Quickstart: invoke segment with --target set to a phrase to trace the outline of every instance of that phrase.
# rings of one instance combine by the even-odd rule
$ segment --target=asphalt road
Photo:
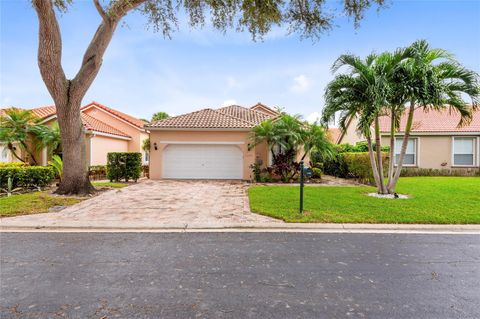
[[[336,234],[300,233],[1,233],[0,304],[1,318],[263,318],[480,318],[480,235]]]

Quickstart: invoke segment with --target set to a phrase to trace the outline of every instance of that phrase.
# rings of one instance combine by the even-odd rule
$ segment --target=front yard
[[[41,192],[36,192],[13,195],[9,197],[0,197],[0,217],[10,217],[22,215],[41,213],[45,213],[55,206],[71,206],[89,197],[81,198],[62,196],[56,196],[44,191]],[[127,186],[130,184],[118,182],[92,182],[92,185],[103,190],[111,188],[122,188]]]
[[[408,177],[400,179],[397,189],[398,193],[410,195],[410,199],[382,199],[366,196],[367,193],[375,192],[375,188],[365,186],[353,187],[326,187],[305,186],[304,204],[305,212],[302,216],[298,211],[299,201],[299,186],[254,186],[249,189],[250,205],[252,212],[281,219],[287,222],[359,223],[415,223],[448,224],[480,224],[480,177]]]

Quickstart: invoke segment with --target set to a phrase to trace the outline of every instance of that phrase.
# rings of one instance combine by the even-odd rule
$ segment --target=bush
[[[368,143],[365,141],[361,141],[363,142],[358,142],[354,145],[350,144],[344,144],[336,145],[335,147],[338,153],[343,153],[347,152],[352,153],[359,153],[368,152]],[[382,152],[389,152],[390,148],[389,146],[382,146],[381,148]],[[375,142],[374,144],[373,142],[372,147],[375,151],[376,146]]]
[[[93,180],[106,179],[107,175],[107,166],[105,165],[94,165],[89,167],[89,176],[90,180]]]
[[[31,187],[44,187],[49,185],[54,181],[55,174],[52,168],[47,166],[20,166],[16,167],[0,167],[0,188],[7,188],[8,178],[11,176],[13,184],[12,188],[22,187],[26,188]]]
[[[22,167],[29,166],[29,164],[28,163],[20,162],[5,162],[7,163],[0,162],[0,168],[9,167]]]
[[[312,167],[311,169],[313,173],[312,176],[312,178],[320,179],[322,176],[322,169],[317,167]]]
[[[480,169],[470,168],[440,169],[410,168],[402,168],[401,175],[403,177],[427,176],[480,176]]]
[[[107,178],[111,181],[119,181],[123,179],[127,182],[131,179],[136,182],[141,175],[142,169],[142,157],[141,153],[137,152],[113,152],[107,154]]]

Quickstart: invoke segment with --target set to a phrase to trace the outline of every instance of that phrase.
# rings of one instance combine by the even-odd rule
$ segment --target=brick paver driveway
[[[168,180],[160,181],[149,180],[120,189],[111,190],[56,213],[40,214],[6,218],[1,219],[1,225],[37,226],[106,227],[205,227],[237,226],[240,224],[281,222],[271,218],[251,213],[249,207],[246,191],[248,187],[247,183],[232,181],[182,181]]]

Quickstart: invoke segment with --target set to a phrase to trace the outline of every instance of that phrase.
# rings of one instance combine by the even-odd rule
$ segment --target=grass
[[[43,192],[34,192],[25,194],[13,195],[9,197],[0,197],[0,217],[11,217],[13,216],[47,212],[51,207],[58,206],[67,206],[75,204],[81,201],[80,199],[60,196],[53,196]]]
[[[128,184],[127,183],[113,182],[92,182],[93,186],[98,187],[105,187],[118,188],[122,188],[128,186]]]
[[[411,198],[403,200],[399,199],[383,199],[366,196],[368,192],[376,192],[375,188],[365,186],[357,187],[305,187],[304,204],[305,212],[302,216],[298,211],[299,201],[299,188],[292,186],[254,186],[249,189],[250,205],[252,211],[264,215],[281,219],[287,222],[360,223],[407,223],[456,224],[480,224],[480,178],[476,177],[405,177],[400,179],[396,192],[403,194],[408,194]]]

